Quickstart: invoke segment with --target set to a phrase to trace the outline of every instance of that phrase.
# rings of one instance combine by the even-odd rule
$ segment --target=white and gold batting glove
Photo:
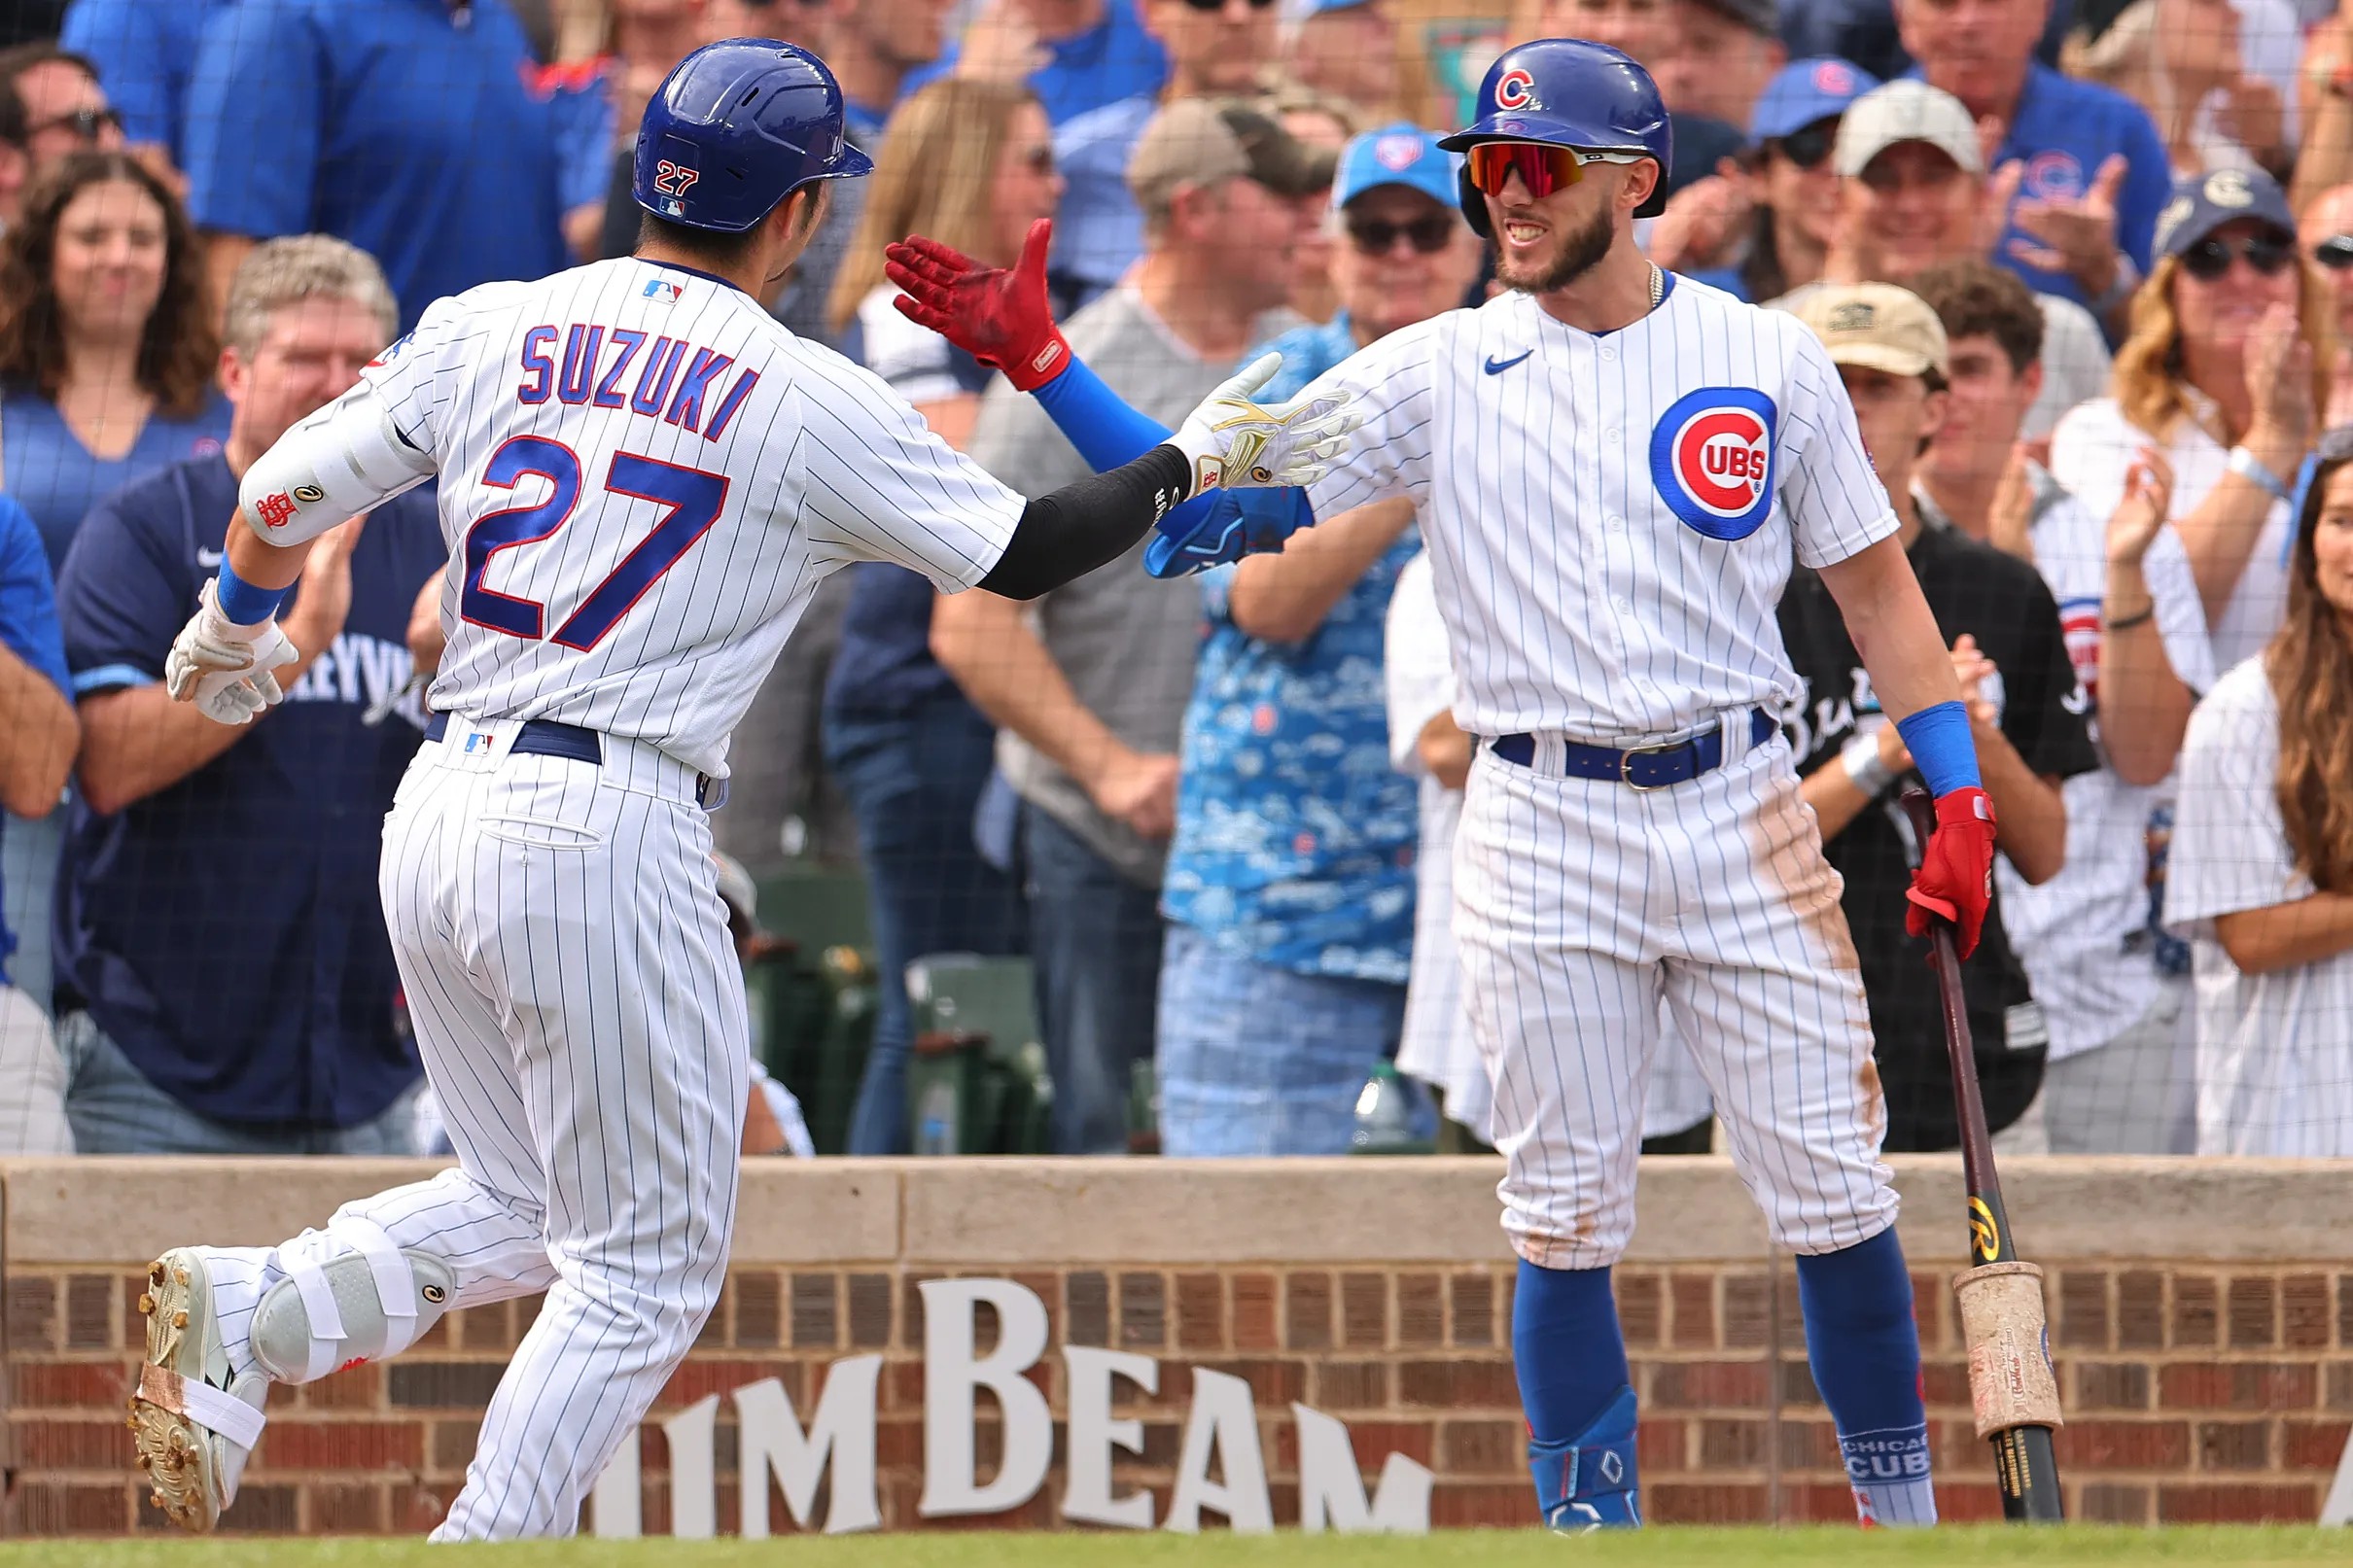
[[[165,688],[174,701],[191,699],[207,717],[224,724],[242,725],[284,697],[272,671],[297,660],[300,655],[272,618],[247,627],[230,621],[218,608],[215,580],[202,586],[199,608],[175,640],[165,661]]]
[[[1282,368],[1282,355],[1271,352],[1213,390],[1170,439],[1188,460],[1192,473],[1192,496],[1216,487],[1306,487],[1320,479],[1349,449],[1351,436],[1365,422],[1351,394],[1340,392],[1265,406],[1248,400]]]

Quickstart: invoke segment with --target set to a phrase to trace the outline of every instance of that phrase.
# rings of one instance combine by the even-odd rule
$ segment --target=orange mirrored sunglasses
[[[1474,188],[1489,195],[1500,195],[1510,175],[1517,170],[1530,197],[1538,199],[1579,182],[1585,163],[1627,163],[1640,160],[1644,154],[1583,151],[1564,146],[1528,142],[1498,141],[1478,144],[1467,150],[1467,169]]]

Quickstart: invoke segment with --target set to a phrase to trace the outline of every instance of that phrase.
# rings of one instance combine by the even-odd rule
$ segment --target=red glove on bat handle
[[[1991,897],[1996,827],[1991,800],[1982,788],[1972,786],[1951,791],[1935,801],[1936,829],[1922,848],[1921,863],[1907,893],[1906,925],[1911,936],[1928,936],[1931,912],[1954,923],[1958,955],[1966,958],[1977,947]]]
[[[938,333],[985,365],[1002,371],[1017,389],[1028,393],[1054,379],[1070,365],[1071,353],[1052,317],[1047,296],[1046,260],[1052,235],[1052,220],[1041,219],[1033,224],[1014,268],[985,267],[944,244],[916,234],[886,247],[886,276],[901,292],[893,303],[905,317]]]

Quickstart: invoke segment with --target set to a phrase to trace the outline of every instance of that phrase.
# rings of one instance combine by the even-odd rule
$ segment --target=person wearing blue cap
[[[1727,174],[1701,181],[1674,195],[1650,236],[1650,256],[1662,267],[1687,272],[1754,303],[1819,279],[1832,238],[1839,188],[1829,158],[1844,112],[1857,97],[1880,85],[1876,78],[1841,58],[1815,57],[1790,62],[1774,75],[1753,108],[1748,124],[1750,147],[1743,179]]]
[[[1355,1100],[1375,1059],[1393,1055],[1401,1038],[1412,932],[1418,787],[1388,766],[1382,665],[1387,606],[1400,571],[1421,550],[1410,505],[1383,504],[1302,536],[1286,552],[1252,556],[1202,577],[1206,625],[1185,719],[1176,828],[1163,888],[1167,930],[1157,1018],[1163,1153],[1183,1157],[1345,1153]],[[1293,330],[1265,346],[1284,357],[1283,384],[1301,386],[1380,337],[1461,304],[1479,270],[1483,251],[1458,211],[1458,161],[1419,126],[1394,122],[1352,139],[1343,151],[1332,190],[1333,279],[1342,309],[1329,325]]]

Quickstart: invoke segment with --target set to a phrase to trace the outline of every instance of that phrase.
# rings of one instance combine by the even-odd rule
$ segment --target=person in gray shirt
[[[1057,1153],[1123,1152],[1132,1063],[1151,1054],[1162,931],[1158,889],[1175,818],[1178,745],[1203,615],[1198,583],[1151,578],[1141,568],[1141,547],[1025,607],[980,591],[940,598],[931,629],[934,656],[1000,729],[998,765],[1021,800],[1021,840],[1040,1024],[1055,1088],[1052,1132]],[[1068,322],[1067,342],[1132,406],[1173,426],[1227,375],[1243,350],[1297,323],[1282,310],[1308,224],[1307,194],[1328,183],[1329,172],[1268,118],[1237,105],[1193,99],[1166,107],[1140,137],[1127,178],[1147,222],[1147,251],[1120,284]],[[1091,470],[1032,400],[1000,381],[984,399],[968,452],[1016,491],[1036,498]]]

